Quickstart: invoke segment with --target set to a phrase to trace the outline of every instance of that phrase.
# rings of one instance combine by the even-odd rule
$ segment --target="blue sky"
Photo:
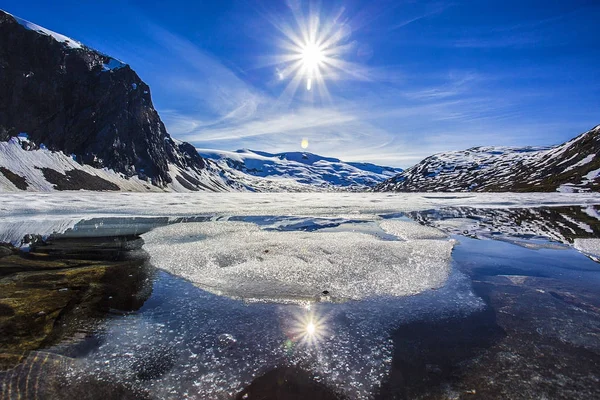
[[[23,1],[4,0],[0,7],[13,14],[63,34],[128,63],[152,89],[153,101],[171,135],[200,147],[228,150],[248,148],[274,152],[301,150],[301,139],[308,139],[308,151],[351,161],[364,161],[406,167],[435,152],[485,145],[525,146],[558,144],[600,123],[600,3],[596,1],[408,1],[341,1],[303,2],[298,0],[262,1],[225,0],[188,2],[184,1]],[[332,35],[331,60],[338,67],[322,68],[322,82],[314,82],[310,91],[305,89],[306,76],[299,76],[300,83],[294,91],[294,74],[286,74],[285,55],[294,54],[289,38],[310,26],[322,36]]]

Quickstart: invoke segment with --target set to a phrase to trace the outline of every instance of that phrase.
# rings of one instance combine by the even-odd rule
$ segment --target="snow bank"
[[[442,286],[448,278],[453,241],[420,239],[428,236],[429,228],[421,228],[417,223],[405,223],[394,227],[403,236],[416,238],[410,241],[385,241],[368,234],[352,232],[328,232],[268,231],[259,229],[256,225],[242,222],[209,222],[180,224],[159,228],[144,235],[145,249],[150,255],[153,265],[192,281],[200,287],[214,293],[247,300],[262,300],[282,302],[299,302],[317,299],[339,301],[377,296],[403,296]]]

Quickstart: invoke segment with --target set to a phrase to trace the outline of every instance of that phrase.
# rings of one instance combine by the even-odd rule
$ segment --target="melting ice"
[[[248,300],[263,300],[279,302],[298,302],[314,300],[326,300],[339,301],[377,296],[401,296],[413,294],[444,285],[450,271],[453,241],[440,231],[411,222],[399,221],[382,221],[382,229],[397,236],[398,240],[383,240],[373,235],[357,232],[316,231],[312,232],[262,230],[255,224],[243,222],[212,222],[179,224],[158,228],[144,235],[145,247],[154,265],[189,280],[203,289],[221,295]]]

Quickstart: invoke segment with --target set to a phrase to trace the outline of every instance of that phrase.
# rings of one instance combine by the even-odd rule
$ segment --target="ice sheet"
[[[26,235],[39,235],[44,237],[56,233],[62,233],[76,225],[79,219],[47,218],[41,218],[37,219],[19,220],[12,219],[0,220],[0,243],[10,243],[15,246],[21,246]]]
[[[483,208],[519,208],[547,206],[600,204],[600,199],[597,193],[577,194],[553,193],[491,193],[469,194],[443,193],[433,194],[409,193],[105,193],[79,191],[59,193],[30,193],[24,192],[0,193],[0,218],[11,216],[29,217],[41,214],[59,214],[64,215],[81,214],[106,216],[115,214],[133,216],[140,215],[164,216],[217,215],[229,216],[234,215],[308,216],[372,215],[464,206]]]
[[[383,230],[404,240],[435,239],[443,239],[449,237],[443,232],[435,228],[429,227],[410,221],[394,219],[380,221],[379,225]]]
[[[416,239],[409,241],[386,241],[371,235],[354,232],[326,232],[272,231],[262,230],[254,224],[241,222],[208,222],[181,224],[158,228],[144,235],[144,248],[149,254],[154,265],[191,281],[200,287],[214,293],[252,301],[300,302],[308,300],[339,301],[377,296],[401,296],[419,293],[428,289],[442,287],[450,271],[453,241],[422,239],[416,233],[431,230],[414,223],[406,222],[395,227],[398,233]]]

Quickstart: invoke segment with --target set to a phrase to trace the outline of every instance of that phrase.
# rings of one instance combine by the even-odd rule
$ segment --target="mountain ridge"
[[[562,144],[549,147],[526,147],[520,148],[487,146],[471,148],[466,150],[439,153],[428,157],[412,167],[374,187],[374,191],[405,191],[409,192],[430,191],[487,191],[491,192],[512,191],[516,192],[559,191],[570,192],[591,191],[595,192],[600,190],[600,125],[591,129]]]
[[[277,153],[246,149],[227,151],[207,149],[198,149],[199,153],[205,158],[214,162],[224,171],[225,176],[244,185],[248,190],[257,191],[274,191],[289,190],[293,191],[320,190],[364,190],[402,171],[400,168],[386,167],[368,163],[359,163],[345,162],[333,157],[326,157],[305,151],[300,152],[296,151]]]

